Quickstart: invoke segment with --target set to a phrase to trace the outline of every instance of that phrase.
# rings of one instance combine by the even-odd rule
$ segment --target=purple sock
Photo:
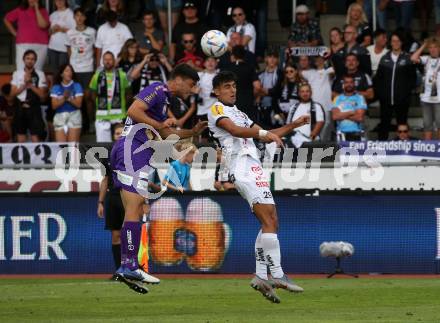
[[[140,244],[141,228],[140,222],[131,222],[125,221],[121,229],[121,264],[122,266],[131,270],[135,270],[139,268],[138,261],[138,252]]]

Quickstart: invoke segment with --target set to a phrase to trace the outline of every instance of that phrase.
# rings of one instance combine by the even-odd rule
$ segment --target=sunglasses
[[[235,17],[239,16],[243,16],[243,13],[236,13],[238,14],[234,14],[231,16]]]
[[[399,130],[396,132],[401,133],[407,133],[410,131],[408,130]]]
[[[190,44],[194,43],[194,40],[183,40],[183,43],[186,44]]]
[[[156,60],[156,62],[160,60],[157,58],[152,58],[151,57],[150,62],[155,62]]]

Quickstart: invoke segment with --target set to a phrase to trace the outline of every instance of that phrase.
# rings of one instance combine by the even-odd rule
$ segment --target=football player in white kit
[[[282,288],[292,292],[302,292],[303,290],[285,275],[281,266],[280,244],[277,237],[278,223],[276,210],[269,183],[261,164],[253,139],[258,139],[267,142],[275,142],[282,147],[281,137],[289,133],[294,129],[310,122],[310,115],[304,115],[291,123],[279,128],[268,131],[263,129],[252,121],[249,117],[235,106],[236,96],[236,77],[233,72],[223,71],[213,78],[213,89],[218,100],[211,108],[208,113],[208,126],[214,137],[220,142],[231,177],[238,191],[248,202],[253,212],[261,223],[261,229],[258,234],[255,242],[256,274],[251,282],[251,286],[262,293],[266,298],[275,303],[279,303],[280,301],[273,288]],[[267,276],[269,267],[271,278]]]

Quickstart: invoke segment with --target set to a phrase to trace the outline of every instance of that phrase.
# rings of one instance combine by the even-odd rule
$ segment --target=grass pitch
[[[339,322],[440,322],[440,279],[386,279],[378,278],[342,279],[298,279],[297,282],[306,289],[303,294],[291,294],[282,290],[277,291],[282,300],[282,304],[272,304],[249,286],[250,279],[190,279],[163,279],[160,285],[151,287],[149,293],[145,295],[137,294],[121,283],[94,279],[0,279],[0,322],[161,322]]]

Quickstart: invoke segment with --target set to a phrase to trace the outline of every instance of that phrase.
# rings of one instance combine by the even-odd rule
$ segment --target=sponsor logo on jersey
[[[214,116],[223,115],[224,115],[223,106],[218,104],[216,104],[211,107],[211,111]]]

